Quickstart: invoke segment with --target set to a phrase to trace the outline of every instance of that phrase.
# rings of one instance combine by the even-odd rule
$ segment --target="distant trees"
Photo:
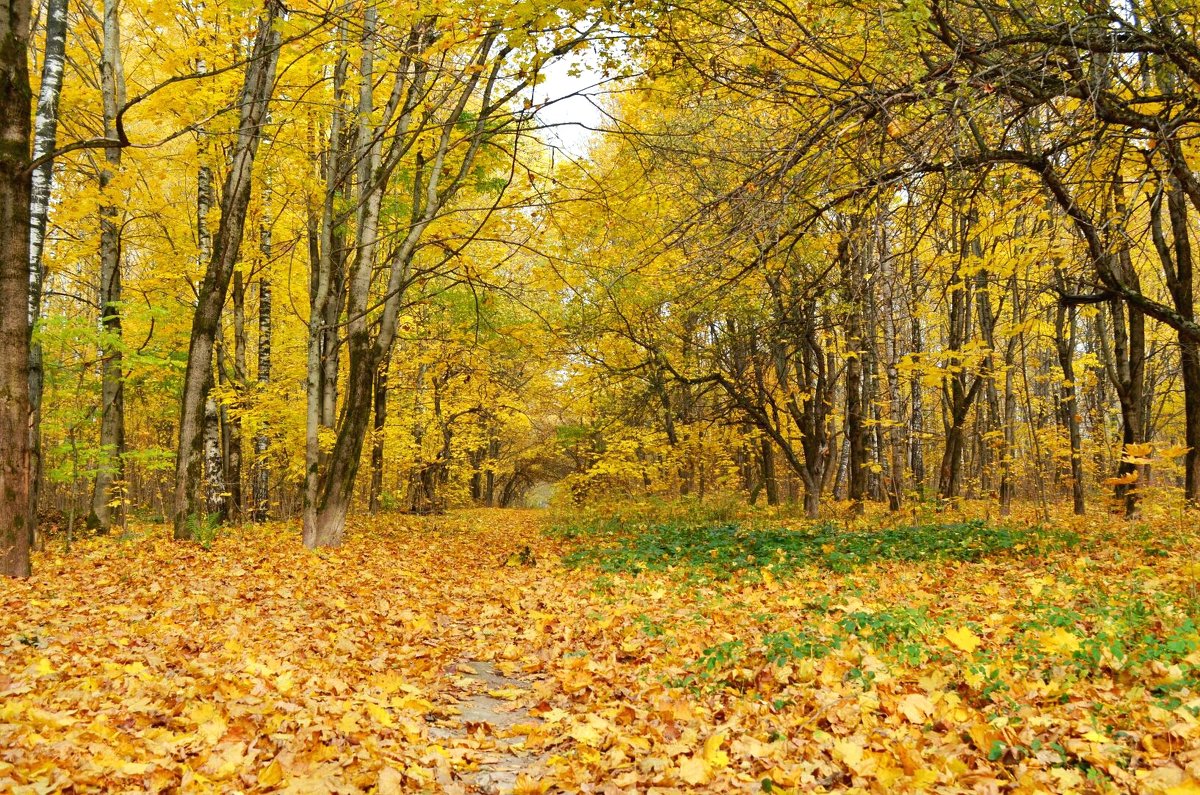
[[[587,8],[543,5],[405,8],[265,4],[231,14],[200,3],[156,8],[151,15],[134,0],[106,3],[102,13],[72,12],[55,0],[37,22],[45,35],[32,208],[6,228],[31,231],[25,242],[26,285],[8,285],[28,303],[25,346],[8,345],[6,353],[30,352],[28,397],[9,418],[46,442],[40,480],[19,444],[4,458],[14,480],[45,487],[39,508],[51,524],[60,509],[69,534],[79,514],[101,533],[130,512],[171,517],[177,538],[205,537],[215,522],[301,512],[310,545],[339,544],[349,506],[361,492],[374,505],[436,510],[456,498],[508,504],[533,482],[543,457],[553,457],[551,424],[529,420],[514,384],[542,383],[537,371],[485,367],[466,350],[482,344],[480,294],[521,264],[521,239],[528,240],[544,150],[533,137],[532,88],[545,66],[586,42],[597,27]],[[9,104],[29,98],[23,58],[30,48],[22,28],[11,58]],[[14,197],[30,169],[29,134],[13,127],[24,148],[10,162]],[[411,325],[415,317],[447,317],[445,338],[432,340]],[[374,458],[369,484],[356,477],[368,433]],[[56,111],[66,70],[73,79],[63,115]],[[393,357],[397,341],[426,351]],[[308,341],[297,361],[298,320]],[[185,32],[164,44],[163,25]],[[388,400],[403,402],[405,412],[388,413]],[[257,246],[242,245],[256,225]]]
[[[1084,479],[1106,482],[1132,514],[1153,460],[1160,479],[1183,456],[1180,484],[1187,501],[1196,502],[1200,437],[1193,427],[1196,331],[1191,236],[1197,232],[1191,159],[1197,65],[1191,22],[1157,7],[1074,5],[1044,11],[1010,3],[797,8],[774,3],[701,1],[672,4],[658,19],[642,93],[626,98],[616,126],[626,139],[610,144],[581,186],[619,177],[655,206],[658,240],[632,248],[609,228],[596,244],[588,301],[611,308],[581,322],[605,322],[613,338],[634,342],[593,357],[606,373],[652,380],[663,371],[681,388],[713,383],[730,399],[706,406],[710,422],[748,422],[762,439],[741,442],[760,459],[761,481],[777,481],[772,460],[777,451],[804,487],[809,515],[817,511],[813,495],[831,489],[858,507],[865,495],[898,506],[901,493],[921,495],[931,454],[940,500],[992,493],[1004,512],[1018,493],[1043,501],[1065,489],[1077,511],[1085,510]],[[613,287],[613,268],[651,286],[662,319],[630,320],[647,299]],[[710,332],[684,349],[654,327],[697,315]],[[1165,349],[1178,379],[1146,368],[1148,346],[1167,343],[1149,321],[1172,331],[1176,340]],[[645,420],[666,430],[678,421],[665,415]],[[595,332],[580,337],[595,352]]]
[[[782,4],[769,0],[687,0],[646,8],[534,3],[412,7],[267,3],[233,13],[201,4],[106,3],[98,15],[51,0],[31,33],[28,6],[11,0],[3,54],[3,267],[1,311],[0,466],[3,517],[6,570],[22,573],[35,512],[84,516],[101,532],[128,516],[171,517],[177,538],[202,537],[214,522],[300,514],[309,547],[340,544],[353,505],[432,512],[454,504],[509,505],[536,482],[563,477],[579,498],[621,488],[700,499],[720,491],[774,504],[794,501],[815,518],[831,494],[861,512],[867,503],[991,498],[1003,514],[1018,500],[1068,500],[1078,513],[1102,487],[1131,516],[1150,485],[1177,485],[1188,502],[1200,502],[1200,326],[1194,303],[1200,180],[1195,171],[1200,52],[1192,18],[1152,4],[960,2]],[[609,106],[613,135],[598,138],[589,158],[565,163],[536,140],[540,79],[550,65],[593,43],[607,69],[640,73]],[[35,134],[26,55],[42,57]]]

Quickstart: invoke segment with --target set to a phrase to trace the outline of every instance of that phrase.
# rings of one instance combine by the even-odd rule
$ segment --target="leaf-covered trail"
[[[57,549],[41,555],[31,581],[0,583],[0,791],[370,792],[721,791],[857,788],[866,791],[1193,791],[1200,776],[1200,703],[1191,681],[1200,659],[1183,600],[1195,598],[1194,537],[1156,535],[1152,547],[1128,542],[976,562],[878,563],[835,573],[816,565],[725,580],[681,580],[676,572],[570,570],[560,564],[565,542],[542,535],[537,512],[486,510],[433,518],[391,517],[357,523],[345,548],[313,554],[301,548],[293,527],[251,528],[222,537],[210,551],[171,543],[157,526],[139,538],[85,542],[66,558]],[[1136,618],[1135,631],[1162,637],[1147,653],[1118,660],[1108,639]],[[1136,615],[1105,612],[1110,604],[1144,604]],[[521,565],[526,545],[536,565]]]
[[[224,537],[209,551],[172,543],[157,526],[134,539],[85,542],[68,557],[55,548],[39,560],[38,575],[26,582],[1,582],[3,665],[0,682],[0,791],[32,785],[31,791],[187,788],[227,791],[229,787],[306,792],[458,788],[496,742],[478,722],[459,732],[458,704],[480,688],[478,678],[462,674],[465,661],[494,661],[506,672],[519,673],[528,621],[522,617],[522,592],[547,569],[503,568],[506,552],[517,541],[543,548],[533,514],[493,511],[425,520],[401,519],[357,527],[345,548],[312,554],[303,549],[290,528],[248,529]],[[499,696],[514,701],[526,692],[508,689]],[[530,723],[502,728],[522,732]]]

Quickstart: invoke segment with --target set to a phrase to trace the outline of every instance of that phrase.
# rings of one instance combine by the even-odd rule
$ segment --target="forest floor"
[[[1119,791],[1200,793],[1199,531],[1185,516],[1132,525],[1108,516],[1058,519],[1048,527],[941,521],[896,531],[865,521],[851,533],[820,527],[783,532],[776,523],[704,524],[634,518],[548,529],[544,512],[481,510],[427,518],[389,516],[352,522],[344,548],[308,553],[293,526],[234,528],[208,548],[172,543],[163,527],[137,526],[124,536],[81,542],[67,555],[57,541],[36,557],[33,579],[0,582],[0,787],[1,791],[446,792],[907,791]]]

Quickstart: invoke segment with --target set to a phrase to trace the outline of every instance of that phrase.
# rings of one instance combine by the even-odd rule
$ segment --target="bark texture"
[[[255,39],[251,57],[247,65],[239,104],[241,114],[230,165],[221,194],[220,219],[214,240],[212,255],[201,283],[193,321],[182,395],[175,486],[174,530],[176,538],[188,539],[197,523],[188,519],[197,515],[205,405],[209,396],[213,352],[221,312],[240,250],[250,197],[252,168],[263,133],[278,60],[279,36],[273,25],[281,9],[276,0],[268,0]]]
[[[29,0],[4,0],[0,10],[0,575],[27,577],[30,573],[29,547],[33,518],[30,511],[29,316],[29,248],[31,176],[27,168],[30,161],[32,95],[27,62],[30,9]]]
[[[124,431],[124,405],[121,309],[122,293],[121,208],[109,194],[100,208],[100,285],[99,292],[101,343],[101,369],[100,456],[88,524],[98,532],[107,533],[114,524],[120,525],[123,521],[122,496],[119,483],[123,477]],[[105,0],[103,14],[103,52],[101,75],[105,139],[118,138],[117,115],[126,100],[120,48],[120,5],[118,0]],[[121,150],[118,146],[105,149],[104,162],[99,179],[102,196],[121,167]]]
[[[30,515],[34,518],[33,532],[36,545],[36,523],[42,467],[40,419],[44,384],[44,368],[42,348],[36,329],[41,316],[45,273],[43,258],[53,177],[53,162],[49,160],[35,168],[32,174],[29,247],[29,276],[30,280],[29,315],[31,336],[29,366],[31,421],[31,456]],[[35,115],[33,156],[35,160],[53,152],[57,144],[58,112],[64,72],[68,0],[48,0],[46,10],[46,32],[37,108]]]

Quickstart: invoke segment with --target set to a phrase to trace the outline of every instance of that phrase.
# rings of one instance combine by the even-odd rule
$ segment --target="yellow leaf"
[[[864,749],[860,744],[852,740],[845,740],[834,743],[833,752],[834,757],[840,760],[850,769],[856,772],[862,767],[864,755]]]
[[[1070,654],[1080,649],[1080,639],[1072,633],[1061,627],[1051,632],[1041,633],[1039,637],[1039,646],[1046,654]]]
[[[1164,458],[1177,458],[1186,455],[1191,448],[1186,446],[1175,445],[1162,449],[1158,453],[1159,457]]]
[[[523,688],[511,687],[501,688],[488,691],[488,695],[498,699],[511,700],[517,699],[527,695],[527,691]]]
[[[1135,470],[1123,476],[1106,478],[1103,482],[1106,486],[1112,487],[1124,485],[1130,485],[1137,482],[1139,478],[1139,472]]]
[[[345,734],[350,734],[356,731],[358,727],[358,715],[352,712],[345,712],[339,720],[337,724],[338,730]]]
[[[582,723],[572,727],[569,733],[572,738],[581,743],[594,747],[600,745],[601,739],[600,733],[593,725],[586,723]]]
[[[197,724],[197,734],[210,744],[214,744],[222,738],[227,730],[227,725],[223,718],[218,714],[216,708],[213,704],[205,702],[193,707],[188,714],[189,718]]]
[[[549,789],[551,782],[532,778],[529,774],[520,773],[514,783],[513,795],[542,795]]]
[[[390,712],[386,709],[374,703],[368,703],[366,706],[366,712],[375,722],[385,727],[393,727],[395,722]]]
[[[715,768],[723,768],[729,764],[729,757],[721,748],[724,741],[724,736],[719,733],[712,735],[706,740],[703,751],[703,758],[706,764]]]
[[[282,766],[277,758],[258,772],[257,780],[260,787],[268,788],[276,786],[283,782],[284,774]]]
[[[404,776],[401,772],[390,766],[385,766],[380,771],[376,789],[377,795],[398,795],[404,791]]]
[[[965,652],[972,653],[978,648],[981,643],[980,639],[968,628],[964,627],[954,628],[946,629],[944,633],[945,637],[952,645]]]
[[[710,778],[710,773],[702,757],[695,756],[691,756],[683,759],[679,764],[680,771],[679,774],[681,780],[688,784],[694,785],[707,784]]]
[[[282,694],[286,694],[292,690],[294,686],[294,675],[292,671],[286,671],[275,677],[275,685],[278,691]]]
[[[930,786],[936,782],[938,778],[937,771],[929,769],[922,769],[913,774],[912,779],[912,786],[919,789]]]
[[[899,703],[899,711],[912,723],[921,725],[934,713],[934,705],[926,695],[919,693],[913,693],[904,697]]]

